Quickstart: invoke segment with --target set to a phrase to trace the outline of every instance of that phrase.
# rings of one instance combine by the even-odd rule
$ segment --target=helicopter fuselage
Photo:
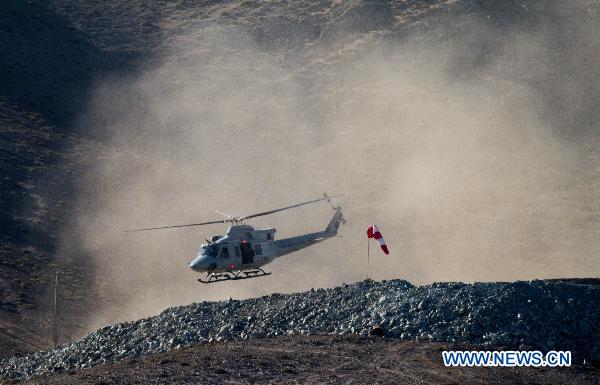
[[[212,241],[201,246],[197,256],[190,264],[190,268],[197,272],[218,273],[256,269],[271,262],[276,258],[312,245],[336,235],[342,216],[340,208],[336,208],[334,216],[324,231],[316,232],[279,240],[275,240],[275,228],[261,229],[255,229],[248,225],[238,225],[230,226],[225,236],[214,236]]]

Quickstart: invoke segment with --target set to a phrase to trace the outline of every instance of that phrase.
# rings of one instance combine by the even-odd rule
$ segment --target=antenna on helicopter
[[[324,192],[323,195],[328,203],[329,203],[334,210],[336,210],[338,207],[334,205],[332,201],[331,200],[332,197],[328,196],[328,194]]]
[[[198,226],[205,225],[223,223],[231,223],[235,225],[240,225],[244,220],[272,214],[282,211],[317,202],[325,200],[329,201],[332,206],[336,209],[330,199],[346,195],[342,194],[330,196],[324,193],[324,197],[300,203],[285,207],[248,215],[237,217],[233,217],[227,214],[217,211],[219,213],[227,217],[227,219],[197,223],[178,225],[156,227],[127,230],[124,232],[132,232],[152,230]]]
[[[226,213],[219,211],[220,210],[216,210],[214,211],[222,215],[231,220],[235,219],[234,218],[234,217]]]
[[[327,193],[323,193],[324,197],[327,198],[327,201],[331,206],[334,211],[338,210],[340,208],[339,206],[335,206],[331,200],[332,197],[328,196]],[[344,216],[341,216],[340,218],[340,222],[344,224],[346,224],[346,221]],[[344,193],[343,195],[345,195]]]

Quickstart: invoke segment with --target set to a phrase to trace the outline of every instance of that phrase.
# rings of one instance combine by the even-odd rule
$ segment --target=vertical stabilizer
[[[341,207],[336,207],[334,215],[331,220],[327,226],[325,230],[326,235],[329,237],[334,236],[336,235],[340,224],[343,219],[341,211]]]

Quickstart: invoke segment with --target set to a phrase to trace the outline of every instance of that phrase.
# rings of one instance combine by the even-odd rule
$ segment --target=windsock
[[[389,254],[389,251],[381,234],[376,225],[371,225],[373,226],[369,226],[367,230],[367,234],[368,238],[375,238],[379,244],[383,252],[387,255]]]

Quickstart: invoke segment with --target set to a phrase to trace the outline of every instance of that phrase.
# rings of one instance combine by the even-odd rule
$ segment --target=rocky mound
[[[37,374],[89,367],[130,357],[140,356],[207,342],[269,337],[290,334],[350,334],[369,335],[376,324],[385,337],[424,341],[466,342],[495,347],[548,350],[571,350],[579,361],[585,358],[597,360],[600,353],[600,286],[582,283],[537,281],[508,283],[440,283],[416,287],[405,281],[394,280],[385,282],[368,281],[331,289],[319,289],[297,294],[275,294],[255,299],[206,302],[168,309],[155,317],[103,328],[74,343],[21,358],[12,358],[1,362],[0,375],[5,378],[25,378]]]

